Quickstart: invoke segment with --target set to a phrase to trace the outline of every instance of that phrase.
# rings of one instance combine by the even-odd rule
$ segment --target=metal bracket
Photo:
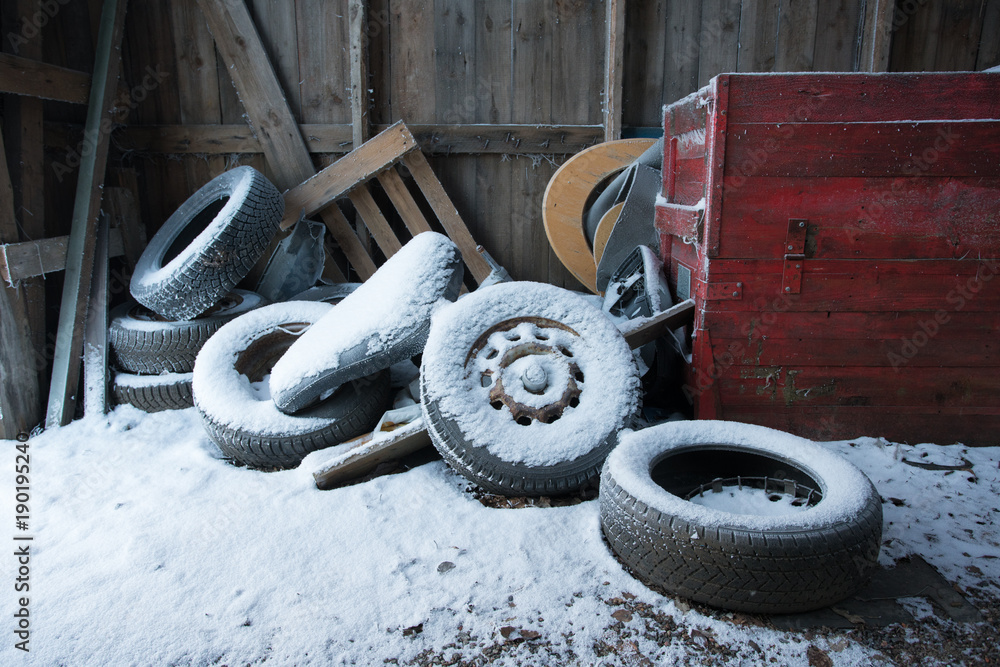
[[[784,249],[784,261],[782,275],[782,294],[799,294],[801,290],[802,275],[805,256],[805,246],[808,224],[806,219],[789,219]]]

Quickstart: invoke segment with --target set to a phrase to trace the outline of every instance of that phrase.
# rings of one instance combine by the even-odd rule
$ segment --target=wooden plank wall
[[[471,124],[556,124],[589,138],[568,148],[497,140],[477,154],[470,138],[454,153],[438,148],[431,161],[476,238],[517,278],[579,287],[550,251],[541,224],[541,200],[546,184],[566,155],[601,136],[607,4],[599,0],[368,0],[370,119],[377,128],[400,119],[432,130]],[[661,107],[705,85],[712,76],[723,71],[861,70],[861,53],[873,51],[865,20],[883,9],[881,43],[890,70],[979,70],[1000,64],[1000,0],[896,0],[834,0],[628,0],[624,24],[623,122],[626,134],[660,126]],[[195,0],[135,0],[130,4],[125,33],[121,121],[137,133],[115,131],[113,167],[136,169],[142,218],[151,235],[183,200],[214,175],[239,163],[268,170],[246,129],[242,107]],[[246,0],[294,115],[308,126],[306,143],[330,152],[314,155],[319,166],[350,148],[351,98],[348,0]],[[56,172],[80,139],[74,128],[82,122],[82,108],[45,100],[44,198],[39,198],[37,156],[20,166],[26,147],[7,151],[17,201],[44,203],[44,224],[18,208],[25,239],[66,234],[75,175]],[[90,71],[100,0],[81,0],[61,5],[32,38],[25,22],[36,2],[3,3],[3,35],[30,35],[20,54],[84,72]],[[149,126],[224,128],[229,153],[206,144],[178,149],[128,143],[145,128],[156,137],[174,136]],[[18,116],[19,108],[39,108],[37,101],[6,94],[1,101],[7,138],[37,136]],[[59,277],[46,278],[47,304],[55,306]],[[15,44],[4,36],[4,50],[13,53]],[[35,333],[36,346],[43,347],[46,339]]]
[[[599,1],[469,0],[368,1],[369,81],[372,124],[383,125],[402,119],[411,125],[448,126],[467,124],[601,125],[606,5]],[[634,1],[627,3],[625,32],[624,125],[657,128],[662,106],[705,85],[712,76],[722,71],[853,70],[857,64],[863,3],[776,0]],[[237,125],[243,122],[240,103],[194,0],[146,0],[133,5],[126,34],[125,64],[134,102],[128,125]],[[436,154],[431,162],[475,236],[517,278],[580,287],[549,249],[541,222],[541,202],[546,184],[566,155],[554,152],[524,154],[513,141],[508,152]],[[246,0],[294,114],[303,124],[351,124],[348,0]],[[998,59],[995,35],[1000,29],[996,2],[977,2],[918,2],[895,23],[891,69],[982,69]],[[267,171],[261,154],[207,154],[199,155],[125,154],[139,170],[144,219],[152,232],[193,190],[233,163],[250,164]],[[165,77],[149,91],[142,92],[152,69]],[[916,61],[937,40],[934,61]],[[316,154],[317,164],[328,164],[337,154]]]

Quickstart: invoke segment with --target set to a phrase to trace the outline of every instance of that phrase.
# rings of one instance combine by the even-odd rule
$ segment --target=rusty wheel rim
[[[506,320],[492,326],[482,333],[471,347],[465,361],[467,376],[488,390],[488,404],[496,411],[507,411],[516,424],[528,426],[536,422],[550,424],[560,419],[568,409],[577,407],[586,379],[575,359],[575,349],[581,337],[575,330],[557,321],[540,317],[519,317]]]

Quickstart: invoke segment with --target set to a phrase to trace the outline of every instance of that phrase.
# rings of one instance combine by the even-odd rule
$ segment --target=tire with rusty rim
[[[882,525],[881,499],[869,479],[851,463],[814,442],[765,427],[721,421],[670,422],[623,435],[619,446],[609,455],[602,474],[600,492],[601,526],[612,550],[632,574],[651,587],[720,608],[753,613],[797,613],[825,607],[851,595],[862,586],[877,565]]]
[[[196,192],[171,215],[150,241],[137,262],[130,285],[131,294],[140,303],[165,318],[177,320],[191,319],[212,307],[236,286],[261,257],[278,228],[284,209],[284,200],[276,187],[253,167],[242,166],[220,174]]]
[[[252,467],[269,469],[294,467],[310,452],[337,444],[369,431],[386,408],[389,398],[389,371],[385,370],[347,383],[317,404],[292,416],[280,412],[269,397],[267,382],[272,367],[293,342],[333,306],[319,302],[285,302],[262,307],[233,320],[220,328],[204,346],[197,358],[193,375],[194,401],[209,435],[227,457],[238,463]]]
[[[604,459],[617,442],[618,431],[629,425],[639,409],[639,376],[632,353],[616,327],[604,314],[574,293],[549,285],[520,282],[499,284],[475,292],[439,310],[433,318],[421,365],[422,408],[433,443],[452,467],[485,490],[508,495],[555,495],[573,492],[597,477]]]
[[[188,373],[192,371],[197,354],[211,335],[227,322],[266,303],[260,295],[244,290],[236,289],[205,313],[194,320],[180,321],[166,320],[144,306],[131,301],[115,308],[111,313],[108,338],[114,364],[122,371],[145,375],[158,375],[162,373]]]

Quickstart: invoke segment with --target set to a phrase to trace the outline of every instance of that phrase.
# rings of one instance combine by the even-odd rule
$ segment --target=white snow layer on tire
[[[272,370],[271,389],[274,396],[293,391],[307,378],[314,377],[324,371],[338,367],[340,354],[368,340],[368,354],[379,352],[427,320],[452,277],[452,272],[446,268],[455,261],[457,248],[449,238],[435,232],[425,232],[417,235],[381,266],[370,279],[348,295],[289,348]],[[420,289],[406,289],[406,286],[420,286]]]
[[[222,326],[205,344],[196,358],[193,376],[193,392],[196,407],[215,422],[236,430],[270,436],[298,435],[315,431],[330,423],[328,419],[287,415],[279,411],[271,400],[260,400],[260,393],[252,385],[248,377],[238,372],[235,367],[237,358],[251,343],[277,328],[282,323],[315,323],[333,308],[329,303],[301,301],[272,304],[247,313]]]
[[[623,415],[631,415],[638,400],[639,382],[629,346],[605,314],[574,293],[551,285],[529,282],[499,283],[475,292],[437,310],[432,317],[431,330],[422,360],[423,386],[428,394],[423,400],[436,399],[443,415],[454,420],[469,444],[486,448],[493,455],[505,461],[533,466],[547,466],[573,460],[590,452],[596,446],[595,439],[624,428]],[[528,426],[515,423],[508,410],[495,410],[490,406],[489,387],[482,387],[478,370],[465,367],[466,355],[481,334],[497,323],[518,316],[537,316],[557,321],[575,330],[580,337],[573,337],[574,360],[587,379],[587,388],[576,407],[567,407],[560,419],[548,424],[534,421]],[[527,392],[517,398],[529,400]]]
[[[816,443],[788,433],[761,426],[722,421],[697,420],[669,422],[638,431],[624,431],[617,446],[608,457],[606,465],[618,484],[648,506],[706,528],[729,527],[756,530],[814,528],[833,525],[842,521],[850,521],[864,509],[871,483],[861,471],[847,460]],[[738,514],[699,505],[671,494],[653,481],[651,471],[666,455],[678,453],[693,445],[727,445],[738,445],[742,448],[790,461],[810,474],[821,486],[822,500],[814,506],[798,512],[773,516]]]

